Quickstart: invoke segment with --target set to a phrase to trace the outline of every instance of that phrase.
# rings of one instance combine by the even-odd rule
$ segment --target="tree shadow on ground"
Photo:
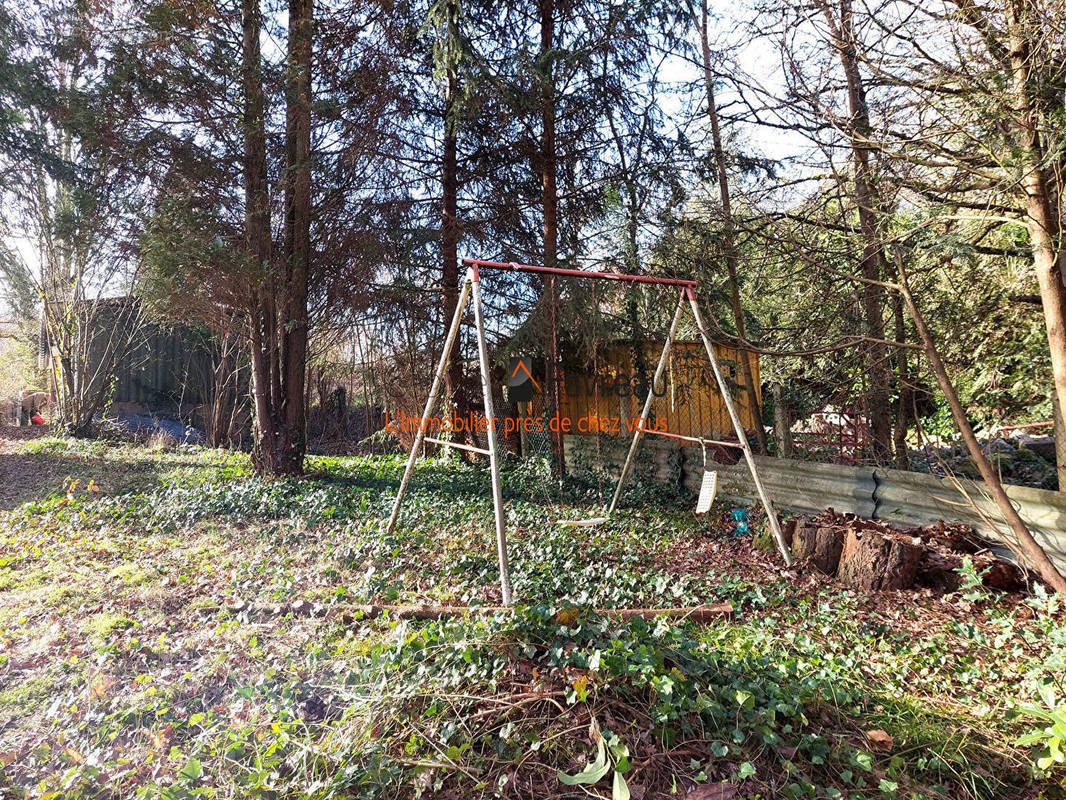
[[[228,470],[227,466],[206,464],[194,459],[168,458],[165,463],[151,457],[121,461],[91,454],[35,452],[27,453],[0,453],[0,511],[10,511],[28,502],[41,501],[55,494],[65,492],[72,481],[78,481],[83,489],[91,479],[103,494],[119,494],[151,489],[158,486],[162,475],[182,468],[193,467],[207,472]]]

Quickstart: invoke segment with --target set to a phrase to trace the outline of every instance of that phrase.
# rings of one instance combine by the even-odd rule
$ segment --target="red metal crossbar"
[[[484,455],[491,455],[490,450],[474,446],[451,441],[428,437],[424,437],[424,441],[431,443],[448,447],[452,447],[466,451]]]
[[[626,282],[667,285],[687,287],[693,289],[697,287],[697,281],[640,275],[631,275],[609,272],[598,272],[520,264],[513,262],[500,262],[463,258],[463,264],[467,267],[503,270],[509,271],[543,273],[576,277],[615,280]]]
[[[697,443],[704,445],[715,445],[737,449],[744,449],[742,445],[738,442],[733,442],[695,437],[689,436],[652,429],[644,429],[642,433]]]

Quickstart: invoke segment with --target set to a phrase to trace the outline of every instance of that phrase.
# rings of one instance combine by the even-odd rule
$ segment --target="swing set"
[[[570,526],[593,526],[605,523],[614,514],[643,436],[652,435],[698,444],[703,450],[704,472],[695,513],[705,513],[710,509],[717,487],[717,473],[707,469],[707,445],[739,449],[744,456],[772,532],[786,564],[791,564],[791,556],[770,499],[760,478],[749,443],[700,311],[696,296],[697,282],[692,280],[580,270],[471,259],[462,259],[466,272],[438,365],[386,528],[388,534],[394,530],[418,455],[424,443],[433,443],[488,456],[489,460],[502,598],[504,606],[512,603],[497,439],[489,357],[481,292],[481,270],[493,270],[673,287],[679,291],[678,300],[652,380],[610,503],[604,515],[580,520],[559,520],[558,524]],[[647,423],[652,408],[655,387],[662,381],[683,312],[687,304],[700,335],[719,391],[737,437],[737,442],[709,439],[648,428]],[[439,402],[449,359],[467,303],[472,299],[484,407],[486,448],[426,437],[426,427]]]

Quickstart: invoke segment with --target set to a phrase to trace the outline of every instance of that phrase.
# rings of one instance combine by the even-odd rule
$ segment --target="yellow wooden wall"
[[[683,435],[722,438],[733,433],[732,425],[701,342],[675,342],[665,374],[665,394],[654,399],[651,414],[651,425],[655,418],[665,419],[667,431]],[[634,396],[631,389],[626,398],[605,387],[620,375],[630,377],[634,375],[631,346],[617,345],[601,354],[598,366],[602,381],[598,397],[586,394],[585,387],[593,376],[593,367],[564,369],[561,404],[563,417],[569,417],[575,426],[579,418],[596,417],[639,418],[644,398]],[[742,423],[748,430],[758,425],[741,385],[740,364],[741,350],[716,345],[716,353],[724,375],[733,382],[732,395]],[[661,353],[662,343],[646,345],[646,360],[650,380]],[[761,404],[758,354],[748,354]],[[628,431],[623,421],[619,435],[627,435]],[[575,428],[572,432],[579,435],[585,434]]]

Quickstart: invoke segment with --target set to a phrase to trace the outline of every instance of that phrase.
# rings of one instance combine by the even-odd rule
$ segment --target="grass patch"
[[[136,621],[123,614],[110,612],[105,612],[88,616],[81,625],[82,632],[93,640],[97,645],[105,643],[113,632],[126,630],[137,625]]]
[[[339,608],[354,603],[496,604],[498,593],[488,476],[480,466],[438,460],[420,463],[397,531],[386,537],[380,527],[403,468],[400,458],[311,458],[308,478],[266,482],[250,474],[246,456],[191,447],[147,451],[134,445],[40,440],[22,448],[17,457],[58,461],[79,485],[40,483],[21,504],[0,513],[0,544],[8,560],[0,574],[0,754],[14,754],[0,776],[0,795],[58,797],[449,798],[610,796],[615,785],[637,797],[684,796],[692,790],[738,798],[1055,797],[1065,777],[1060,766],[1036,767],[1044,741],[1019,746],[1018,739],[1045,723],[1021,706],[1041,702],[1040,690],[1066,674],[1066,627],[1055,598],[983,598],[961,610],[955,600],[905,593],[866,597],[781,572],[773,555],[688,512],[693,497],[635,483],[611,523],[591,530],[560,529],[557,518],[587,515],[600,499],[598,482],[572,479],[557,491],[537,464],[508,465],[504,475],[517,613],[422,622],[352,616]],[[706,626],[637,620],[624,624],[592,608],[687,605],[724,600],[736,605],[736,619]],[[319,616],[256,616],[224,608],[233,598],[264,605],[307,598],[320,606]],[[559,778],[581,774],[592,763],[602,775],[584,787]]]
[[[36,674],[7,688],[0,689],[0,707],[3,711],[3,717],[10,719],[14,715],[25,714],[46,707],[56,684],[55,680],[45,675]]]

